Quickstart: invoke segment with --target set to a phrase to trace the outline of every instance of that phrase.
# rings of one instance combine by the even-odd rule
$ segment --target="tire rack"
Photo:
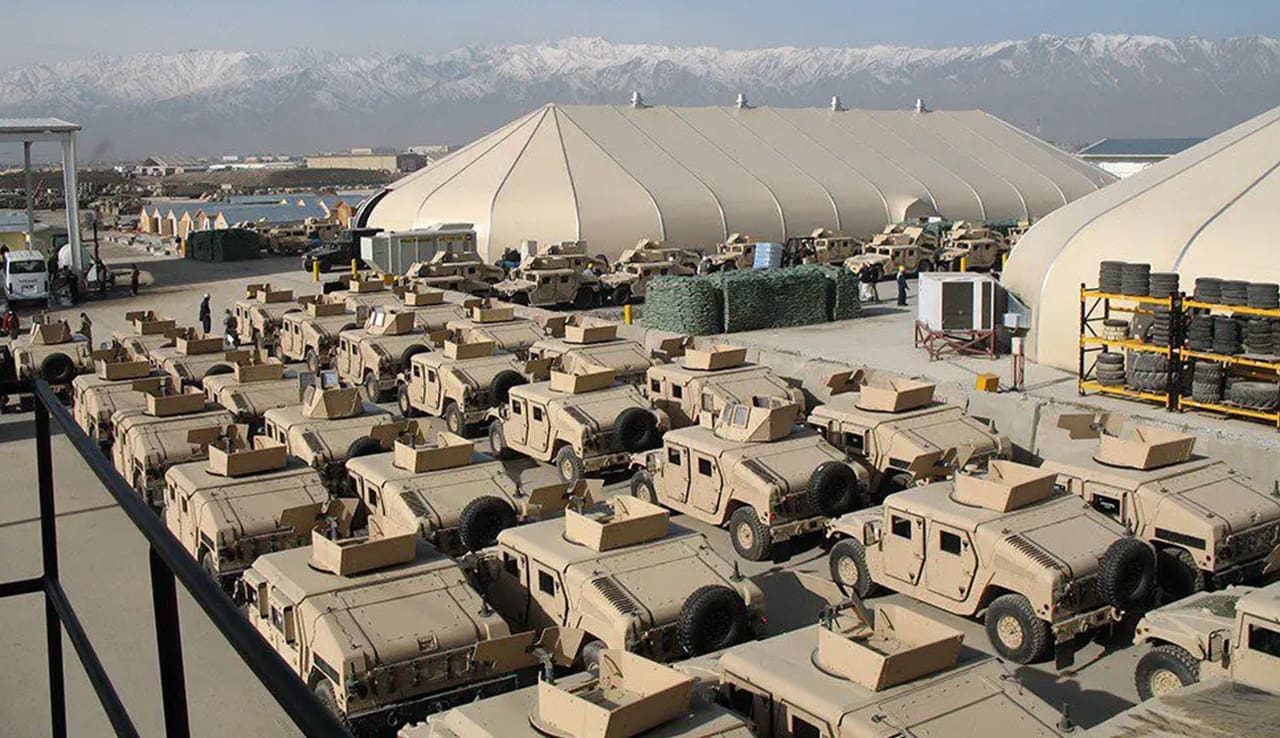
[[[1078,390],[1081,396],[1092,392],[1160,404],[1170,411],[1178,410],[1182,384],[1181,360],[1182,328],[1182,298],[1179,293],[1166,298],[1158,298],[1102,292],[1082,284],[1080,294],[1080,318],[1078,364]],[[1165,389],[1163,393],[1133,389],[1123,386],[1104,385],[1095,378],[1096,356],[1113,350],[1162,354],[1168,359]],[[1170,347],[1159,346],[1131,339],[1123,340],[1105,339],[1099,329],[1115,313],[1142,314],[1152,312],[1151,307],[1167,307],[1172,317]]]
[[[1280,382],[1280,361],[1268,361],[1248,358],[1236,355],[1225,355],[1182,348],[1181,356],[1199,361],[1209,361],[1222,364],[1229,375],[1243,376],[1258,381]],[[1181,405],[1190,408],[1265,421],[1280,428],[1280,410],[1270,412],[1220,403],[1202,403],[1189,398],[1181,398]],[[1252,308],[1244,306],[1235,306],[1189,300],[1183,298],[1182,305],[1183,310],[1202,309],[1221,315],[1245,315],[1280,320],[1280,310]]]

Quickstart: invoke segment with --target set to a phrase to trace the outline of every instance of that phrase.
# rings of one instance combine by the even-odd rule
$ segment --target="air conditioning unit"
[[[989,275],[970,273],[921,273],[918,282],[917,321],[933,331],[991,331],[997,326],[997,317],[1004,302],[1004,296],[998,282]]]

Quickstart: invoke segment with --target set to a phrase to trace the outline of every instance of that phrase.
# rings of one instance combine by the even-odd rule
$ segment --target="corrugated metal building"
[[[711,247],[736,231],[764,240],[780,240],[821,227],[865,237],[891,222],[929,216],[965,219],[1038,218],[1113,181],[1113,177],[981,111],[920,112],[730,107],[562,106],[552,104],[524,116],[414,174],[393,183],[369,201],[361,214],[363,225],[404,231],[441,222],[474,222],[481,254],[490,257],[525,238],[546,242],[586,239],[593,252],[615,255],[641,238],[656,238],[684,246]]]
[[[1182,289],[1191,293],[1196,276],[1211,276],[1259,282],[1280,282],[1280,262],[1269,226],[1280,197],[1280,108],[1276,108],[1053,213],[1025,233],[1012,253],[1003,276],[1004,284],[1034,310],[1029,356],[1038,362],[1070,370],[1076,368],[1080,284],[1096,285],[1102,259],[1150,263],[1154,272],[1179,272]]]

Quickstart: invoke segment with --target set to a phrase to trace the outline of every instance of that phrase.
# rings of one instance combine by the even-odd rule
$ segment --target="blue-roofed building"
[[[1105,138],[1080,150],[1076,155],[1081,159],[1087,161],[1120,178],[1127,177],[1155,163],[1166,159],[1202,142],[1203,138],[1188,137],[1184,138]]]

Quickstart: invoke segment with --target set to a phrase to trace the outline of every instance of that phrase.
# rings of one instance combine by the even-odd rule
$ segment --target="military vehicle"
[[[301,311],[302,307],[294,299],[294,291],[273,289],[269,283],[247,285],[246,298],[233,302],[232,313],[236,323],[236,339],[239,346],[253,346],[274,353],[278,346],[281,321],[285,314]]]
[[[504,271],[499,267],[484,263],[474,251],[462,252],[442,251],[435,254],[429,261],[413,263],[405,273],[405,277],[414,283],[440,290],[452,290],[479,295],[487,295],[493,286],[504,278]]]
[[[1074,636],[1116,623],[1124,614],[1144,610],[1156,592],[1156,559],[1150,545],[1134,537],[1121,525],[1077,498],[1055,489],[1053,473],[1003,460],[994,460],[983,475],[959,474],[951,480],[891,494],[882,505],[844,515],[827,526],[833,545],[828,556],[832,578],[841,587],[864,597],[881,585],[946,611],[970,617],[985,611],[985,630],[998,655],[1022,665],[1042,658],[1053,645],[1060,664],[1069,659],[1066,643]]]
[[[932,271],[936,267],[935,254],[939,247],[939,238],[921,225],[887,225],[882,233],[876,234],[871,242],[865,246],[860,254],[845,260],[844,265],[856,274],[865,266],[869,264],[877,281],[887,276],[892,277],[901,266],[909,274]]]
[[[200,387],[205,377],[232,373],[236,364],[249,358],[252,354],[247,350],[226,350],[224,336],[199,336],[193,328],[174,336],[171,346],[167,344],[151,350],[150,359],[154,365],[170,376],[176,386],[191,387]]]
[[[1002,267],[1003,255],[1009,252],[1009,248],[1002,234],[995,230],[982,225],[961,221],[957,221],[943,239],[942,245],[933,262],[940,268],[955,271],[961,271],[962,262],[965,270],[996,270]]]
[[[390,413],[375,405],[363,403],[357,389],[341,386],[334,372],[327,370],[301,389],[301,404],[267,410],[264,415],[263,434],[285,445],[291,453],[319,471],[327,486],[336,494],[346,493],[349,485],[344,463],[349,459],[389,449],[393,437],[405,427]]]
[[[764,596],[760,588],[712,550],[704,535],[669,524],[667,510],[623,494],[580,511],[567,508],[563,518],[508,528],[497,535],[497,545],[480,553],[476,568],[487,598],[514,628],[557,629],[561,657],[592,666],[604,648],[632,651],[661,662],[709,653],[761,635],[764,630]]]
[[[531,346],[528,353],[529,359],[549,361],[552,368],[568,373],[579,373],[587,366],[599,366],[613,369],[617,380],[623,383],[642,386],[646,383],[648,369],[663,362],[655,358],[638,342],[628,339],[618,338],[616,324],[585,325],[573,324],[564,326],[564,336],[560,338],[547,338],[539,341]]]
[[[409,367],[399,375],[397,394],[400,412],[405,417],[414,417],[424,413],[443,418],[451,433],[465,435],[478,424],[485,421],[491,408],[506,403],[511,388],[528,382],[526,372],[545,373],[511,354],[496,352],[493,342],[467,343],[445,341],[442,350],[416,354],[412,358]]]
[[[696,274],[701,258],[700,254],[684,249],[667,246],[659,241],[641,239],[634,248],[625,250],[614,263],[609,271],[600,277],[600,289],[603,302],[616,305],[623,305],[634,300],[644,300],[648,283],[654,276],[687,276]]]
[[[883,376],[869,380],[860,372],[834,374],[827,382],[833,396],[828,402],[813,409],[805,422],[824,435],[829,442],[842,450],[868,474],[872,493],[902,490],[921,482],[945,478],[956,465],[979,467],[991,458],[1006,457],[1012,452],[1009,440],[996,432],[987,424],[965,414],[961,408],[934,400],[935,385],[899,377]]]
[[[423,723],[401,729],[397,738],[543,738],[550,735],[565,738],[633,738],[646,735],[655,738],[756,738],[749,724],[708,698],[705,689],[699,691],[697,680],[676,667],[662,665],[627,651],[609,649],[599,652],[599,669],[541,681],[537,685],[454,708]]]
[[[446,330],[450,322],[466,317],[466,310],[472,306],[482,304],[480,298],[471,298],[461,304],[446,302],[444,291],[413,287],[400,292],[401,309],[413,313],[416,324],[422,329],[433,332]]]
[[[100,360],[96,362],[95,373],[77,376],[72,383],[73,416],[82,430],[106,450],[110,447],[113,433],[111,419],[117,410],[145,408],[146,402],[143,392],[157,390],[163,385],[168,386],[168,377],[153,376],[150,364],[144,360],[111,362]]]
[[[1194,592],[1231,583],[1251,582],[1259,577],[1266,562],[1280,544],[1280,500],[1226,463],[1194,454],[1195,437],[1170,430],[1140,425],[1125,430],[1123,420],[1111,415],[1101,424],[1094,423],[1094,415],[1064,415],[1061,420],[1070,427],[1073,440],[1043,445],[1043,470],[1057,474],[1057,484],[1132,530],[1138,538],[1152,543],[1158,555],[1161,593],[1166,600],[1175,600]]]
[[[842,263],[847,259],[861,253],[864,243],[856,238],[838,235],[824,228],[817,228],[806,237],[794,237],[787,240],[786,247],[788,265],[818,263],[816,264]]]
[[[497,350],[513,354],[522,359],[528,359],[530,347],[550,334],[558,333],[564,325],[564,320],[550,321],[544,326],[532,320],[515,317],[513,307],[481,304],[470,306],[465,317],[449,321],[447,328],[455,339],[465,343],[493,342]]]
[[[367,279],[358,277],[348,280],[348,289],[344,292],[331,295],[332,299],[342,299],[347,311],[356,316],[357,321],[363,324],[368,318],[374,308],[387,308],[396,309],[404,306],[400,296],[402,292],[391,288],[381,279]]]
[[[295,405],[299,402],[300,392],[298,377],[278,360],[266,356],[264,352],[235,363],[232,373],[207,376],[202,383],[207,400],[230,411],[239,423],[248,424],[256,430],[267,410]]]
[[[346,467],[355,492],[372,514],[380,515],[419,530],[422,536],[437,548],[454,556],[493,545],[499,532],[512,526],[559,515],[568,503],[569,486],[561,483],[524,490],[510,477],[502,463],[474,451],[474,443],[451,433],[438,433],[431,444],[420,430],[417,434],[402,434],[395,442],[392,453],[379,453],[348,460]]]
[[[144,388],[145,407],[118,409],[111,418],[113,433],[111,451],[115,468],[147,502],[157,509],[163,505],[164,474],[171,465],[206,458],[208,442],[217,437],[222,428],[234,423],[234,417],[227,411],[207,403],[204,394],[197,390],[175,390],[166,385]]]
[[[175,322],[152,311],[132,311],[125,314],[126,321],[130,323],[131,329],[126,331],[117,331],[112,334],[112,342],[124,352],[126,358],[131,361],[148,360],[152,349],[172,343],[179,330]]]
[[[396,387],[397,375],[410,367],[410,361],[414,355],[432,350],[432,339],[429,333],[417,326],[412,312],[383,308],[377,308],[371,312],[363,328],[340,332],[334,363],[338,375],[344,382],[361,387],[367,400],[373,403],[383,402]]]
[[[718,245],[716,253],[703,256],[698,268],[698,273],[703,274],[738,269],[749,269],[753,267],[756,243],[752,241],[746,236],[739,233],[732,233],[725,242]]]
[[[338,346],[340,332],[356,329],[359,325],[354,315],[346,312],[345,304],[312,300],[305,302],[303,310],[287,313],[282,317],[279,333],[278,352],[281,358],[288,361],[304,361],[311,372],[315,373],[330,367]]]
[[[774,544],[823,528],[828,519],[866,504],[865,482],[845,460],[842,453],[813,432],[796,427],[800,409],[793,403],[763,396],[748,404],[726,404],[718,417],[706,412],[702,424],[665,433],[661,448],[633,457],[633,463],[639,467],[630,484],[633,495],[728,530],[736,553],[749,560],[758,561],[770,558]]]
[[[1235,736],[1273,736],[1280,721],[1280,583],[1262,588],[1230,587],[1222,592],[1201,593],[1151,611],[1138,624],[1134,642],[1153,646],[1137,663],[1135,681],[1142,702],[1087,732],[1097,738],[1115,738],[1150,735],[1196,738]]]
[[[323,703],[357,735],[385,735],[409,721],[421,720],[426,714],[513,689],[519,682],[518,670],[536,665],[532,633],[512,634],[507,624],[473,590],[459,565],[433,549],[411,529],[403,530],[371,516],[367,535],[330,539],[320,529],[312,532],[311,546],[261,555],[244,574],[241,581],[250,621]]]
[[[570,305],[580,309],[593,307],[599,303],[600,287],[599,278],[587,270],[587,257],[584,245],[565,242],[548,248],[546,253],[529,255],[523,258],[519,266],[511,270],[505,279],[491,286],[494,294],[514,304],[547,307]]]
[[[714,345],[707,349],[685,349],[683,360],[651,367],[647,373],[647,396],[654,407],[667,415],[673,428],[681,428],[696,423],[701,412],[709,412],[716,417],[727,404],[750,404],[755,397],[776,397],[794,402],[801,408],[805,407],[804,393],[798,388],[791,386],[767,366],[746,363],[746,348]]]
[[[286,448],[274,440],[258,437],[251,447],[247,442],[247,430],[231,427],[208,445],[208,460],[172,465],[165,474],[164,516],[167,527],[212,578],[232,594],[242,572],[261,554],[309,544],[311,530],[328,511],[329,495],[317,471],[288,456]]]
[[[840,738],[943,737],[963,735],[977,729],[982,735],[1049,738],[1071,732],[1063,717],[1009,675],[1003,664],[963,645],[962,633],[900,605],[882,604],[870,612],[859,603],[846,602],[824,611],[818,624],[726,650],[718,657],[722,701],[756,727],[756,735],[777,738]]]
[[[47,319],[33,323],[29,333],[14,340],[10,345],[19,379],[41,379],[51,385],[68,385],[77,375],[93,371],[92,346],[82,337],[74,337],[69,325],[64,320],[51,320]]]
[[[575,375],[552,371],[549,381],[511,387],[507,403],[490,411],[489,439],[492,451],[500,459],[513,452],[554,464],[561,479],[575,485],[584,475],[627,466],[632,453],[649,449],[659,444],[663,432],[668,426],[666,418],[653,410],[638,389],[630,385],[614,385],[614,370],[597,367],[589,373]]]

